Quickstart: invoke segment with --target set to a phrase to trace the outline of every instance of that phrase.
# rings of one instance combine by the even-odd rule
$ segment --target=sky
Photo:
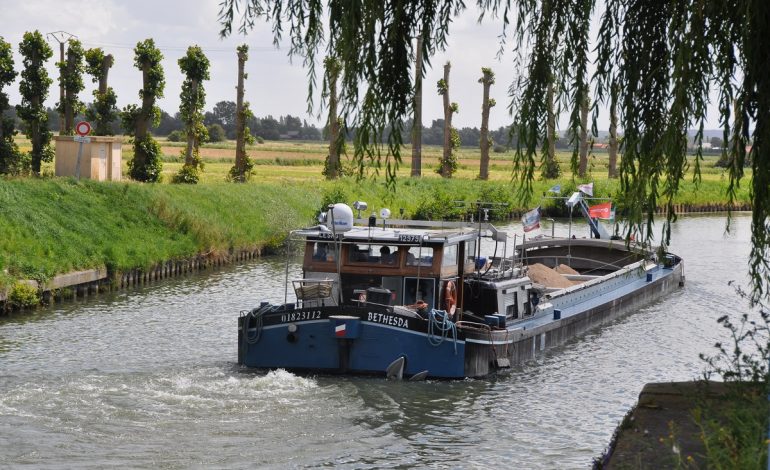
[[[288,43],[275,48],[269,23],[259,22],[246,37],[236,33],[225,39],[219,38],[220,25],[218,21],[219,0],[132,0],[28,0],[22,1],[0,0],[1,36],[13,46],[16,71],[21,72],[22,59],[17,50],[24,32],[38,30],[44,34],[63,30],[76,36],[86,48],[100,47],[115,57],[115,64],[110,71],[109,83],[116,92],[119,107],[139,102],[138,91],[141,87],[141,72],[133,66],[133,49],[139,41],[152,37],[164,56],[163,65],[166,78],[165,95],[157,102],[161,109],[173,115],[179,109],[179,95],[183,79],[177,61],[191,44],[201,46],[211,62],[210,79],[205,85],[207,96],[206,109],[210,110],[219,101],[236,99],[237,63],[236,46],[246,43],[250,49],[247,65],[246,98],[256,116],[298,116],[320,126],[325,120],[307,112],[307,71],[298,59],[293,63],[287,55]],[[433,56],[423,84],[423,126],[430,126],[431,120],[443,118],[441,97],[436,93],[436,82],[443,76],[443,64],[451,60],[450,98],[460,106],[453,120],[454,127],[480,127],[482,86],[479,82],[482,67],[490,67],[496,73],[496,83],[492,86],[490,96],[498,102],[490,114],[490,129],[509,125],[513,120],[508,109],[510,101],[507,91],[514,79],[513,54],[510,49],[498,58],[502,22],[486,18],[482,24],[478,23],[478,10],[473,5],[453,21],[446,50]],[[47,65],[49,76],[54,79],[46,104],[52,108],[58,100],[58,71],[54,65],[59,56],[59,44],[50,38],[54,55]],[[81,101],[90,102],[95,86],[85,74],[86,89],[80,95]],[[20,101],[17,81],[7,90],[13,105]],[[599,129],[607,129],[607,113],[601,113],[597,122]],[[560,128],[565,129],[568,117],[565,113],[560,119]],[[320,102],[320,90],[315,97],[315,103]]]

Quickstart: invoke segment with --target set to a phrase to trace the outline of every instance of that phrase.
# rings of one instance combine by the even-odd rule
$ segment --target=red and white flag
[[[589,215],[591,218],[606,219],[612,219],[612,203],[610,202],[603,203],[589,207]]]

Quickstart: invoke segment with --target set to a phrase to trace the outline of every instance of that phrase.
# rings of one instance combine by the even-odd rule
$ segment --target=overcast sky
[[[316,117],[307,114],[307,75],[300,62],[291,63],[286,53],[288,47],[275,48],[269,24],[260,23],[246,36],[236,34],[223,40],[219,38],[218,0],[153,1],[145,0],[122,1],[116,0],[0,0],[1,35],[13,46],[16,72],[21,72],[22,61],[17,49],[24,32],[38,30],[42,33],[65,31],[77,36],[86,48],[101,47],[116,58],[108,80],[117,93],[119,107],[139,102],[138,91],[141,87],[141,72],[133,66],[133,49],[137,42],[152,37],[164,56],[163,65],[166,78],[165,96],[158,103],[161,108],[172,115],[178,111],[182,77],[177,60],[184,55],[188,46],[196,44],[202,47],[211,62],[211,80],[205,83],[207,95],[206,109],[210,110],[216,102],[224,100],[234,101],[237,69],[236,46],[245,43],[250,47],[247,69],[246,98],[256,116],[292,114],[318,124]],[[491,67],[496,75],[496,84],[491,87],[491,96],[499,104],[490,113],[490,129],[510,124],[508,88],[514,78],[513,55],[509,49],[500,60],[496,57],[502,25],[500,21],[485,20],[481,25],[477,23],[478,11],[472,6],[451,24],[447,51],[432,58],[433,67],[427,70],[423,88],[423,124],[429,126],[432,119],[443,118],[442,104],[435,85],[443,74],[442,65],[451,60],[450,97],[459,104],[460,112],[453,118],[456,127],[480,127],[482,87],[478,82],[482,67]],[[55,80],[45,105],[53,107],[58,100],[58,72],[54,65],[59,56],[58,42],[49,40],[55,54],[48,64],[49,75]],[[86,89],[81,94],[81,101],[91,101],[94,84],[85,75]],[[18,80],[8,90],[13,105],[19,103]],[[601,115],[598,124],[600,129],[607,129],[607,118]],[[561,116],[562,130],[568,116]]]
[[[317,122],[316,118],[307,114],[307,72],[297,60],[292,65],[286,53],[288,47],[274,48],[269,24],[261,23],[247,36],[236,35],[223,40],[219,38],[218,0],[155,1],[81,0],[28,0],[22,1],[0,0],[1,35],[13,46],[16,71],[23,68],[18,46],[25,31],[39,30],[42,34],[62,30],[78,36],[85,48],[100,47],[115,56],[115,64],[110,72],[109,82],[117,94],[119,107],[139,102],[138,91],[141,87],[141,73],[133,65],[133,49],[138,41],[152,37],[164,56],[163,65],[166,77],[165,96],[158,103],[161,109],[172,114],[178,111],[182,77],[177,62],[189,46],[196,44],[202,47],[211,62],[211,80],[205,83],[207,95],[206,109],[211,109],[216,102],[224,100],[234,101],[237,69],[236,46],[245,42],[251,48],[247,67],[246,98],[256,116],[289,114]],[[478,127],[480,123],[482,87],[477,81],[484,65],[495,70],[497,81],[490,91],[499,104],[491,110],[490,127],[495,128],[512,122],[507,110],[507,90],[513,76],[510,52],[499,61],[494,57],[499,47],[498,36],[503,28],[499,22],[486,21],[482,26],[477,23],[477,11],[472,7],[452,24],[448,51],[435,57],[425,79],[423,108],[424,124],[443,116],[441,100],[435,91],[445,61],[450,60],[453,66],[450,78],[450,98],[459,104],[460,112],[453,120],[457,127]],[[59,56],[58,42],[50,40],[55,55],[48,63],[49,75],[56,81],[59,76],[54,64]],[[53,107],[58,100],[58,82],[54,81],[45,105]],[[94,85],[86,75],[86,88],[80,99],[89,102]],[[17,80],[8,91],[13,105],[20,101]]]

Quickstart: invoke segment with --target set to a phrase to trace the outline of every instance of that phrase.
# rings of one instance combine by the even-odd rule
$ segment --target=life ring
[[[441,300],[442,309],[446,311],[450,316],[454,316],[457,306],[457,290],[454,282],[450,280],[444,282],[444,286],[442,290],[442,302]]]

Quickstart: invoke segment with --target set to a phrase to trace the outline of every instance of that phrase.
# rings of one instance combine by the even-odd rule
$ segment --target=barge
[[[388,219],[389,211],[381,211],[381,218],[354,219],[352,209],[343,203],[331,206],[325,223],[292,232],[290,238],[303,244],[302,278],[289,280],[284,303],[263,303],[238,317],[238,363],[251,368],[282,369],[304,373],[381,375],[398,379],[483,377],[531,359],[542,352],[659,299],[684,285],[683,262],[678,256],[609,238],[597,220],[588,218],[592,238],[544,237],[518,241],[489,223],[432,222]],[[588,215],[578,193],[569,199]]]

